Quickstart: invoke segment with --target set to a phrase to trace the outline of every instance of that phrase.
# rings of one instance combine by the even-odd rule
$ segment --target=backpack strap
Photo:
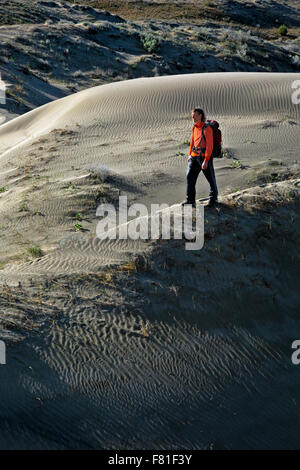
[[[202,128],[202,133],[199,145],[199,147],[201,150],[201,146],[202,140],[203,138],[206,143],[206,137],[205,139],[204,130],[209,126],[209,122],[208,124],[207,120]],[[200,156],[202,152],[205,148],[206,150],[206,144],[205,147],[202,151],[200,150]]]
[[[202,136],[200,141],[200,145],[198,146],[201,146],[202,138],[206,141],[206,139],[204,135],[204,130],[209,126],[209,122],[208,124],[207,120],[202,128]]]

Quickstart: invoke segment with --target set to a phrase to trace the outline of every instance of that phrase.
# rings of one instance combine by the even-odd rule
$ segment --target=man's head
[[[192,111],[192,117],[195,123],[198,122],[205,121],[205,114],[203,110],[199,108],[194,108]]]

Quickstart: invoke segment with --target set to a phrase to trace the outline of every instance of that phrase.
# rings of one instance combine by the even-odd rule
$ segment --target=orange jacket
[[[194,124],[192,132],[192,136],[190,144],[189,155],[195,156],[199,156],[201,152],[194,151],[192,150],[193,146],[199,147],[202,135],[202,129],[205,123],[203,120],[202,122],[198,122]],[[213,130],[209,126],[204,129],[204,135],[206,140],[202,139],[201,148],[206,148],[204,161],[209,161],[211,154],[213,150]]]

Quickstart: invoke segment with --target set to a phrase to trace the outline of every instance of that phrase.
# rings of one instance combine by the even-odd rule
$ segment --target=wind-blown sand
[[[292,83],[300,78],[300,74],[214,73],[145,78],[95,87],[47,104],[0,126],[0,180],[1,242],[0,261],[2,337],[8,341],[8,365],[1,367],[1,413],[4,417],[0,446],[4,448],[293,448],[299,443],[298,369],[290,363],[291,343],[296,338],[299,315],[299,291],[296,280],[299,275],[299,129],[300,107],[292,102]],[[206,214],[206,236],[203,250],[192,252],[185,251],[183,241],[101,241],[96,238],[96,208],[99,203],[111,201],[117,204],[119,194],[128,195],[128,202],[177,204],[184,198],[187,147],[192,125],[190,112],[193,106],[203,106],[209,118],[216,118],[221,124],[227,156],[214,162],[221,203],[219,209]],[[197,198],[208,196],[207,181],[200,175],[197,185]],[[41,247],[43,256],[25,261],[32,246]],[[81,214],[82,231],[75,232],[76,214]],[[103,165],[99,177],[93,168]]]
[[[65,254],[55,251],[32,264],[13,268],[11,275],[5,270],[1,272],[2,279],[16,279],[16,269],[21,273],[30,272],[33,276],[42,273],[90,272],[91,267],[120,258],[132,242],[111,244],[106,248],[95,240],[96,206],[85,167],[103,165],[126,180],[123,184],[131,183],[130,198],[148,205],[152,202],[175,204],[184,198],[186,157],[177,153],[189,150],[182,143],[190,138],[191,128],[190,110],[197,103],[207,110],[208,117],[217,117],[222,127],[225,147],[248,168],[244,171],[228,171],[228,161],[220,160],[215,163],[220,189],[226,192],[247,186],[247,179],[253,167],[271,158],[283,158],[285,163],[292,163],[299,155],[299,106],[292,103],[292,82],[298,78],[298,74],[218,73],[202,75],[190,75],[139,79],[107,85],[86,90],[45,105],[1,126],[0,130],[2,186],[8,189],[1,197],[1,211],[5,235],[3,242],[4,261],[12,248],[15,254],[18,232],[27,244],[38,245],[47,252],[58,245],[71,246]],[[74,236],[67,210],[80,213],[84,200],[88,195],[89,220],[83,226],[89,230],[88,234],[76,234],[76,248],[69,244]],[[198,196],[207,197],[206,182],[200,177]],[[18,212],[13,208],[23,206],[25,200],[28,211]],[[65,186],[71,182],[75,186],[68,191]]]

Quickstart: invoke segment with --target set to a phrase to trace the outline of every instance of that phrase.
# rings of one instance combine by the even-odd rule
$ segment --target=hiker
[[[209,201],[206,207],[213,207],[217,201],[218,193],[213,164],[213,158],[212,154],[214,145],[212,128],[208,125],[206,127],[205,114],[203,110],[199,108],[192,109],[192,116],[194,123],[192,131],[188,160],[188,167],[186,175],[186,195],[187,199],[181,205],[192,204],[195,208],[195,198],[196,192],[195,188],[197,179],[201,169],[210,185]],[[204,126],[205,126],[203,133],[202,131]]]

